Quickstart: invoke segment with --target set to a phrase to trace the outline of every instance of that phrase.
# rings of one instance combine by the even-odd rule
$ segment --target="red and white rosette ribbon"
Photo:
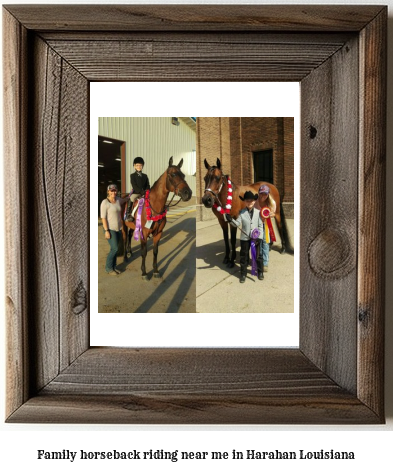
[[[227,183],[228,188],[227,191],[227,200],[224,208],[220,206],[216,203],[214,203],[213,207],[215,208],[222,214],[230,213],[232,206],[233,194],[233,190],[231,181],[228,176]]]
[[[265,237],[266,243],[275,242],[276,240],[272,222],[270,216],[270,211],[269,207],[266,206],[261,209],[260,213],[263,220],[266,225],[265,226]]]

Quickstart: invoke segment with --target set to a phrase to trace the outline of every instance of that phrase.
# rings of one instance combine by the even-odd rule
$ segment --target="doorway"
[[[110,184],[116,184],[120,193],[124,192],[125,186],[125,142],[105,137],[99,136],[98,139],[98,211],[100,215],[100,208],[101,202],[107,197],[107,186]]]
[[[273,152],[272,148],[267,150],[259,151],[253,153],[254,169],[254,182],[265,181],[274,184],[273,177]]]

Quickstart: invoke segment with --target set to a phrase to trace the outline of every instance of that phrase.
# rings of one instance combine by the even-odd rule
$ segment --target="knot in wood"
[[[320,277],[330,279],[339,279],[349,274],[355,267],[356,262],[355,257],[354,247],[351,243],[350,239],[345,231],[327,228],[317,235],[308,248],[309,265],[313,272]]]
[[[314,139],[317,135],[317,130],[314,126],[310,125],[309,129],[310,133],[310,139]]]
[[[87,293],[85,288],[82,282],[79,282],[79,283],[73,295],[73,312],[76,316],[80,314],[86,309],[87,305]]]
[[[367,327],[368,326],[368,322],[370,318],[370,311],[366,308],[360,307],[358,313],[358,317],[359,323],[361,323],[363,327]]]

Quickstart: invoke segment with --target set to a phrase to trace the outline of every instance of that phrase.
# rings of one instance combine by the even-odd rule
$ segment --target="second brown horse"
[[[224,219],[223,214],[213,207],[214,203],[225,206],[228,194],[228,177],[222,172],[220,160],[217,157],[216,166],[210,166],[205,158],[204,162],[207,172],[204,178],[205,182],[205,190],[202,198],[202,202],[206,208],[212,208],[213,212],[217,218],[222,229],[225,243],[225,253],[224,262],[232,269],[236,258],[236,227],[230,226],[231,232],[231,242],[232,252],[230,258],[230,251],[228,231],[228,222]],[[265,182],[257,182],[249,185],[241,186],[237,186],[231,181],[232,190],[233,190],[230,213],[232,217],[236,218],[241,210],[245,207],[245,202],[239,199],[239,195],[244,195],[245,192],[249,190],[256,194],[263,183],[269,186],[271,194],[276,203],[276,212],[275,217],[281,240],[281,253],[288,251],[292,252],[288,239],[288,234],[279,192],[273,184]]]

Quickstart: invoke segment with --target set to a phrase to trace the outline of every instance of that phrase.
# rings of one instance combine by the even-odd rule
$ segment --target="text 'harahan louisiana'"
[[[351,451],[346,451],[324,450],[322,449],[317,451],[299,450],[298,452],[292,451],[281,451],[277,450],[271,451],[265,451],[247,450],[244,457],[242,452],[235,452],[239,455],[238,459],[258,459],[262,460],[297,459],[340,459],[338,460],[347,459],[355,459],[355,454]],[[234,452],[234,457],[236,458]]]

